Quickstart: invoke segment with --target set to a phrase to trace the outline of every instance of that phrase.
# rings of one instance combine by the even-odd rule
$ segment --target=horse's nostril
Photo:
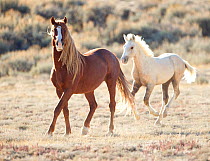
[[[122,58],[121,59],[122,63],[124,64],[128,62],[128,57],[127,56]]]

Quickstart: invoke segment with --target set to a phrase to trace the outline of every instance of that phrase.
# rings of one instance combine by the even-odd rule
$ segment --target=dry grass
[[[55,132],[53,137],[44,136],[48,128],[52,118],[54,109],[58,101],[54,88],[46,75],[31,78],[30,76],[6,77],[0,79],[0,96],[1,102],[0,107],[1,111],[0,116],[0,159],[10,160],[14,159],[31,160],[123,160],[208,160],[210,153],[209,137],[210,131],[209,127],[210,87],[207,85],[199,85],[195,84],[189,85],[184,82],[181,83],[181,94],[178,99],[169,110],[169,116],[164,119],[164,126],[155,128],[154,124],[155,118],[149,115],[147,109],[142,103],[145,88],[142,88],[136,97],[138,109],[142,118],[138,121],[134,121],[134,117],[124,117],[123,114],[116,114],[115,119],[115,137],[106,137],[105,135],[108,129],[109,117],[109,108],[108,110],[109,96],[105,84],[102,84],[96,91],[96,96],[99,106],[94,115],[91,125],[91,131],[89,136],[81,136],[80,130],[89,110],[87,101],[83,95],[75,95],[69,100],[70,117],[72,133],[69,137],[64,137],[65,127],[62,113],[58,119]],[[161,105],[161,92],[160,87],[156,87],[151,97],[151,101],[154,108],[159,109]],[[210,68],[202,67],[198,69],[201,76],[205,72],[205,78],[209,80],[210,74]],[[125,69],[129,71],[131,67],[129,66],[123,66],[123,70],[130,79],[129,73]]]
[[[44,136],[53,117],[53,111],[59,100],[56,95],[54,88],[49,80],[49,75],[38,75],[42,73],[49,73],[51,63],[51,48],[40,48],[31,44],[26,44],[20,49],[30,48],[25,51],[9,52],[0,56],[0,160],[106,160],[196,160],[210,160],[210,145],[209,141],[210,135],[210,114],[209,110],[210,104],[210,66],[201,64],[210,64],[210,58],[209,37],[202,35],[202,28],[198,21],[209,17],[209,1],[175,0],[164,1],[156,0],[148,1],[144,0],[138,1],[129,1],[111,0],[105,4],[114,7],[113,14],[108,16],[105,28],[99,30],[92,22],[87,22],[84,15],[83,22],[83,31],[76,32],[73,25],[68,25],[78,49],[83,53],[94,47],[104,47],[116,53],[119,58],[123,51],[122,45],[116,41],[108,43],[112,39],[123,40],[122,33],[127,32],[136,32],[142,35],[153,36],[153,41],[148,43],[157,55],[167,52],[175,52],[194,65],[198,65],[198,78],[196,83],[189,85],[184,82],[181,83],[181,94],[169,111],[169,116],[163,120],[165,125],[161,127],[154,127],[155,118],[149,115],[147,109],[142,102],[145,89],[143,87],[136,96],[136,103],[141,116],[140,121],[135,121],[132,116],[125,117],[121,114],[115,114],[115,137],[105,137],[108,127],[110,113],[108,108],[109,98],[107,87],[103,83],[96,91],[96,96],[99,106],[91,122],[91,133],[87,136],[81,136],[80,131],[89,110],[88,103],[83,95],[75,95],[69,100],[70,117],[72,132],[70,136],[64,138],[65,126],[62,113],[58,119],[55,132],[53,137]],[[24,15],[19,11],[11,9],[0,15],[0,48],[6,52],[16,48],[12,40],[17,40],[17,48],[26,41],[21,36],[29,34],[28,38],[32,38],[31,33],[38,37],[37,41],[46,38],[46,42],[39,42],[45,44],[49,38],[45,32],[50,21],[35,13],[41,1],[27,0],[19,0],[18,5],[27,5],[30,9],[30,13]],[[151,99],[152,106],[159,110],[161,105],[161,91],[159,86],[154,89]],[[103,6],[104,0],[89,1],[80,9],[85,16],[91,8]],[[20,66],[22,62],[17,61],[29,62],[28,74],[21,70],[13,69],[10,65]],[[121,66],[130,82],[131,62],[126,66]],[[129,10],[129,17],[122,19],[122,14],[125,10]],[[158,31],[155,36],[150,33],[155,29]],[[51,0],[43,0],[42,3],[53,1]],[[60,0],[58,2],[68,2]],[[33,28],[36,32],[31,32]]]

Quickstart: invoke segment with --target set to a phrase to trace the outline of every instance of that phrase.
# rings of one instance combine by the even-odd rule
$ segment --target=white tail
[[[187,61],[184,61],[186,69],[184,73],[184,79],[188,82],[186,83],[190,83],[195,82],[196,76],[196,68],[192,67]]]

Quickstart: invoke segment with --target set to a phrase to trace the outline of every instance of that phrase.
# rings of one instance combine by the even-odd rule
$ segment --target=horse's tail
[[[184,60],[186,71],[185,69],[184,75],[184,79],[188,82],[186,83],[190,83],[195,82],[196,76],[196,68],[192,67],[188,62]]]
[[[123,102],[128,103],[128,104],[131,108],[134,114],[136,120],[139,120],[140,118],[136,110],[134,103],[134,98],[129,89],[129,83],[126,79],[121,69],[120,68],[120,73],[118,78],[117,81],[117,85],[119,92],[120,90],[121,97],[123,101]]]

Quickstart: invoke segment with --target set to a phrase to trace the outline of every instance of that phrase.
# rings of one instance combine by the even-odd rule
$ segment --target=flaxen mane
[[[73,40],[67,27],[61,29],[65,30],[64,41],[64,47],[59,60],[61,60],[63,65],[66,65],[67,71],[69,73],[73,74],[73,81],[75,80],[76,76],[80,70],[82,70],[83,65],[84,63],[84,59],[79,51],[77,50]]]

